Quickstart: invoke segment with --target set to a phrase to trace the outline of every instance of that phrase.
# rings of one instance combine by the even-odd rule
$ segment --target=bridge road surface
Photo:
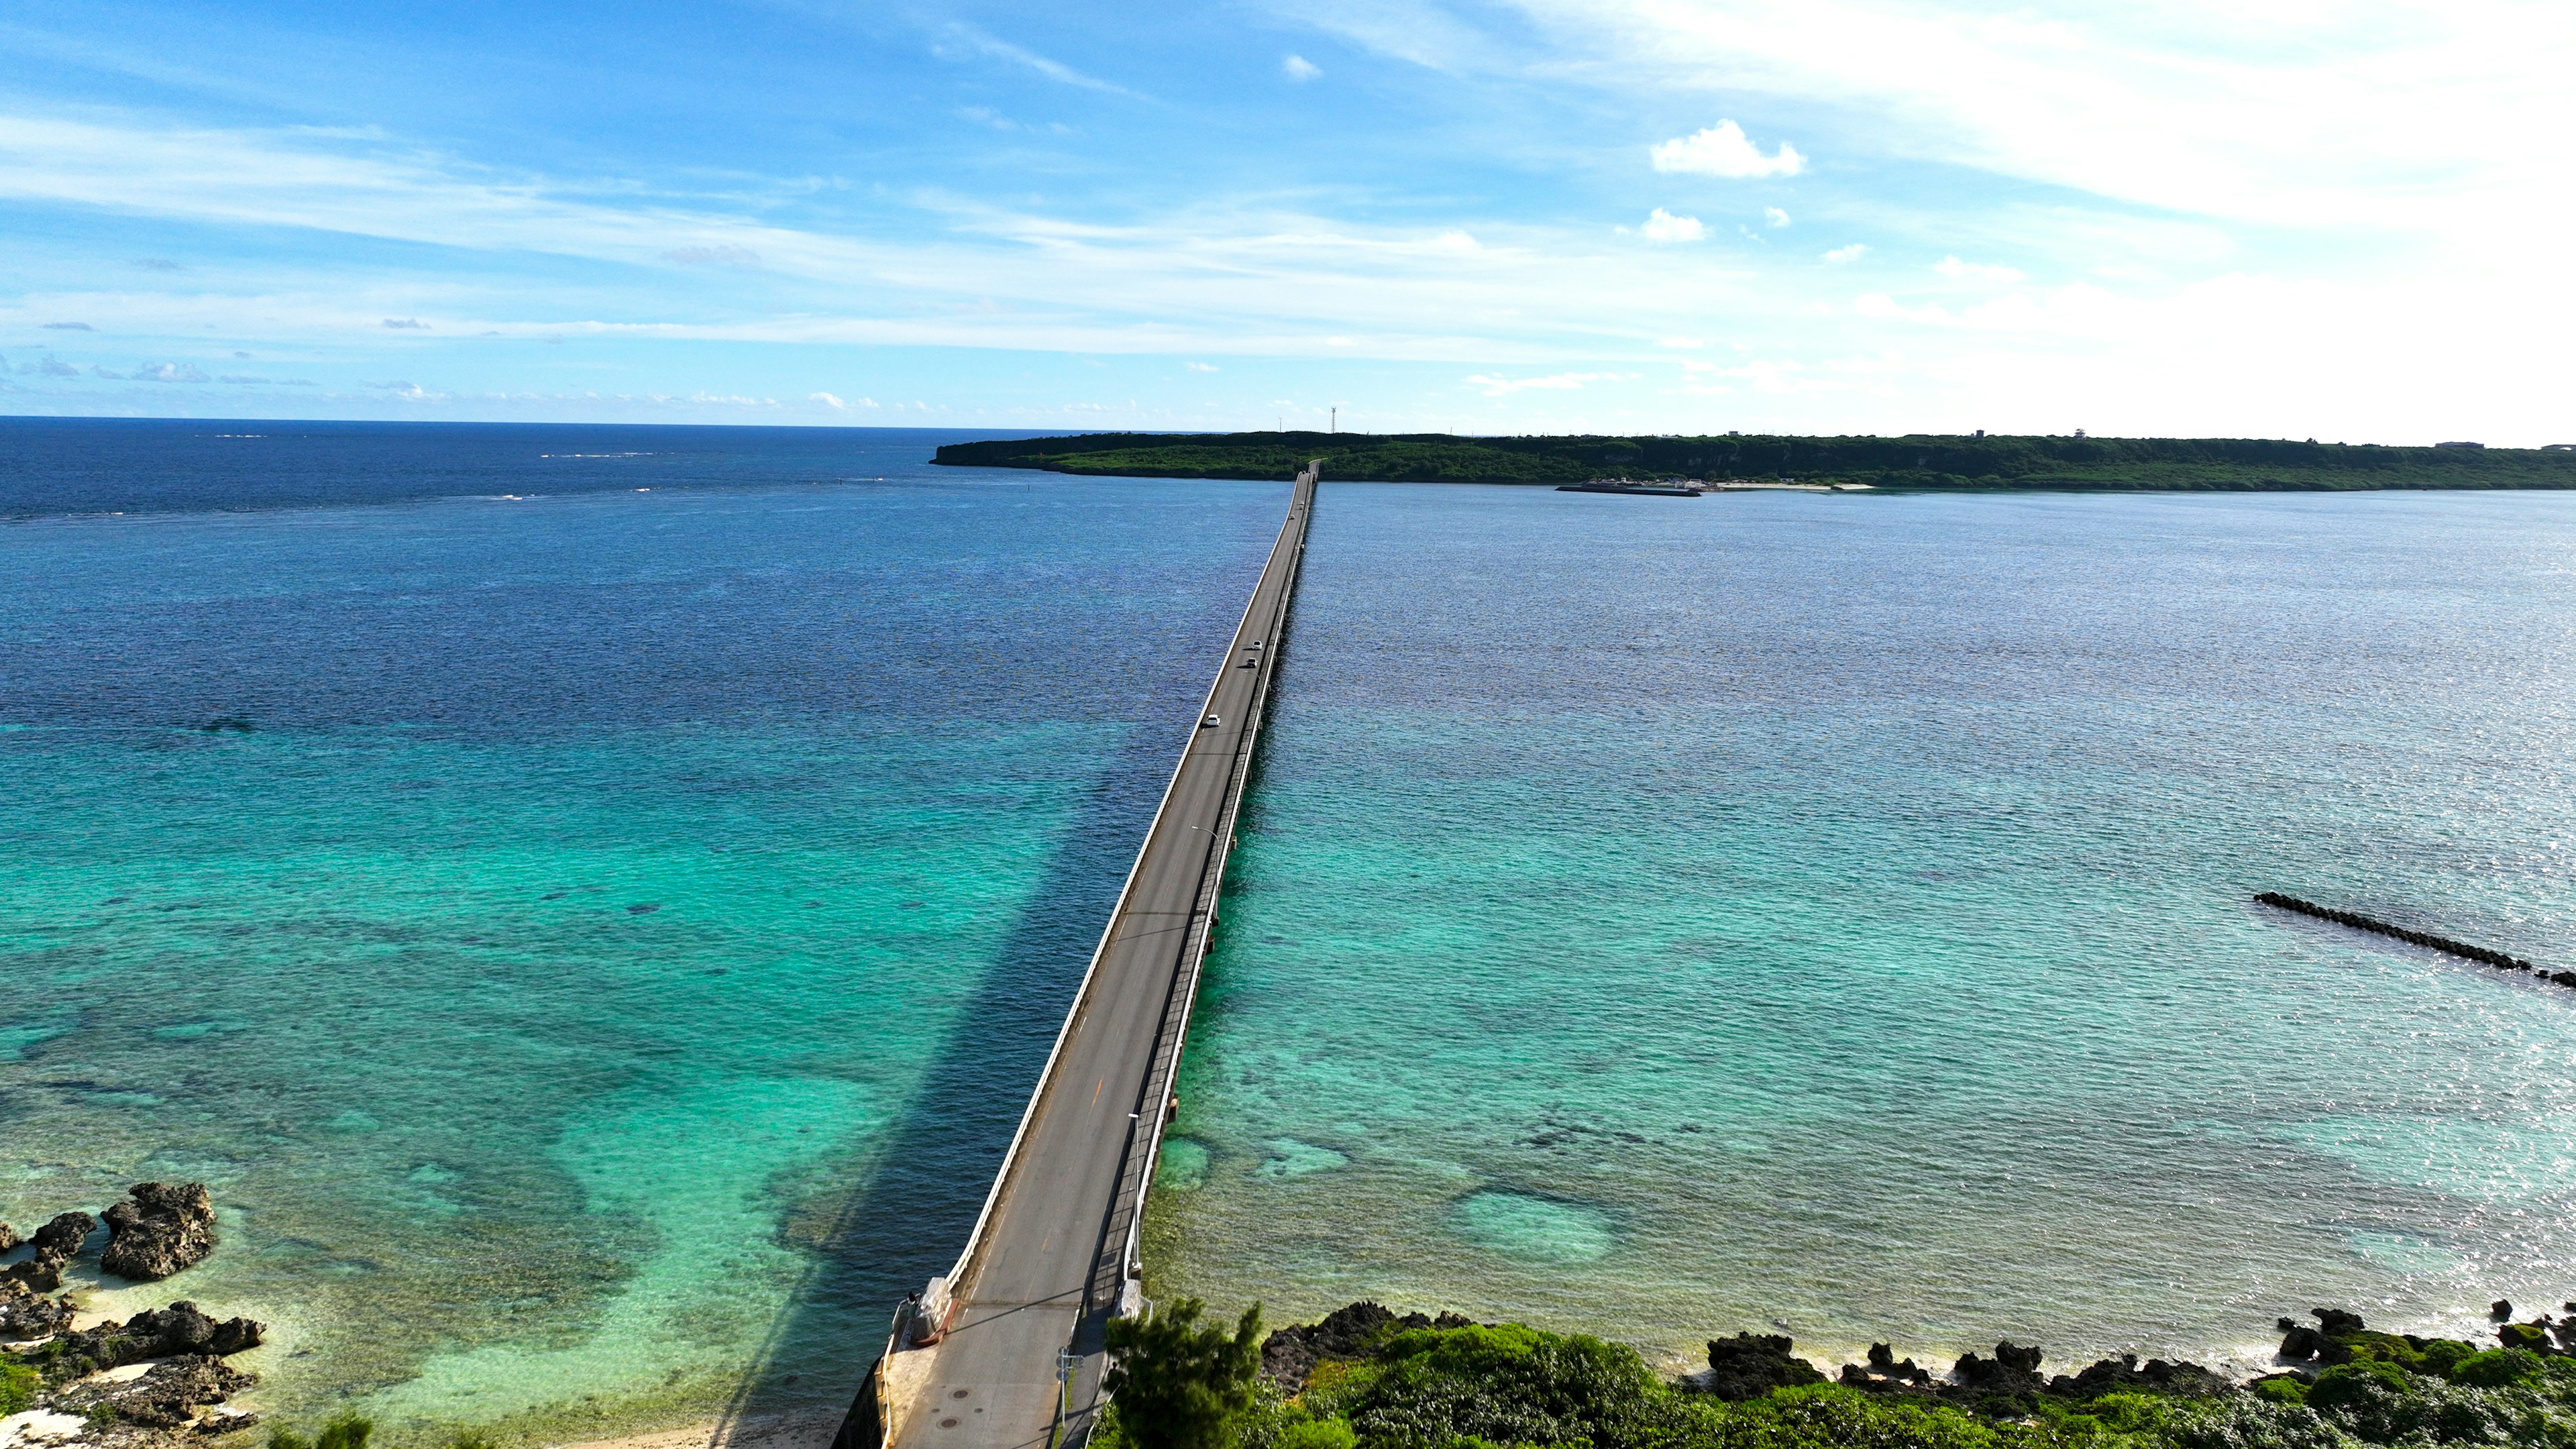
[[[1102,1333],[1136,1272],[1134,1237],[1230,843],[1231,831],[1300,563],[1315,484],[1311,467],[1294,485],[1289,513],[1202,713],[1220,722],[1195,729],[1074,1005],[959,1273],[952,1280],[950,1329],[938,1346],[895,1355],[933,1354],[916,1398],[892,1406],[894,1449],[1046,1449],[1059,1426],[1058,1354],[1069,1345],[1079,1352],[1061,1432],[1070,1443],[1088,1429],[1103,1372]]]

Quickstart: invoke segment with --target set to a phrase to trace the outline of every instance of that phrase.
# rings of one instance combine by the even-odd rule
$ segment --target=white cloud
[[[187,383],[205,383],[211,379],[194,365],[165,362],[145,365],[129,375],[130,380]]]
[[[1696,217],[1676,216],[1659,207],[1653,210],[1642,229],[1648,239],[1661,242],[1696,241],[1705,238],[1706,228]]]
[[[1765,156],[1734,120],[1724,120],[1714,127],[1657,144],[1650,151],[1653,167],[1660,172],[1676,172],[1742,179],[1797,175],[1805,169],[1806,159],[1785,141],[1771,155]]]
[[[1480,388],[1490,398],[1527,390],[1579,390],[1589,383],[1600,381],[1633,380],[1641,375],[1635,373],[1595,372],[1581,373],[1570,372],[1546,376],[1518,378],[1474,374],[1465,380],[1468,384]]]
[[[818,391],[809,395],[809,400],[818,402],[835,411],[846,411],[847,404],[839,397],[831,393]]]
[[[1297,54],[1288,54],[1282,62],[1281,69],[1286,78],[1294,82],[1308,82],[1319,78],[1323,73],[1320,68]]]
[[[1851,262],[1868,253],[1869,247],[1865,244],[1853,243],[1821,253],[1822,260],[1830,264],[1843,264]]]
[[[1213,365],[1197,361],[1188,361],[1185,365],[1189,371],[1201,373],[1212,373],[1219,372],[1219,368]]]
[[[1956,279],[2006,283],[2022,281],[2025,276],[2021,271],[2007,266],[1966,263],[1956,256],[1951,254],[1933,268],[1942,275]]]
[[[1778,207],[1765,207],[1764,214],[1767,225],[1773,228],[1786,228],[1792,224],[1792,219],[1786,211]]]

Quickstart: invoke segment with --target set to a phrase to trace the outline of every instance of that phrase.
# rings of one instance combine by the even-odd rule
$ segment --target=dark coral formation
[[[1435,1317],[1416,1312],[1399,1316],[1375,1301],[1361,1301],[1334,1311],[1316,1324],[1286,1326],[1271,1333],[1262,1345],[1262,1374],[1292,1394],[1304,1384],[1318,1364],[1326,1360],[1358,1358],[1383,1335],[1408,1329],[1427,1328],[1446,1329],[1471,1326],[1471,1319],[1445,1311]]]
[[[202,1260],[216,1245],[215,1217],[208,1190],[203,1184],[143,1182],[132,1185],[129,1198],[109,1208],[104,1216],[112,1239],[102,1255],[101,1266],[106,1272],[137,1281],[154,1281],[172,1276]]]
[[[218,1322],[185,1300],[161,1310],[144,1310],[123,1324],[107,1323],[63,1335],[45,1347],[38,1362],[49,1380],[62,1381],[149,1360],[182,1356],[231,1355],[260,1345],[266,1326],[239,1316]]]
[[[230,1395],[257,1383],[256,1375],[227,1366],[216,1356],[197,1354],[164,1359],[139,1378],[119,1383],[85,1383],[54,1396],[53,1410],[92,1417],[110,1416],[119,1421],[149,1428],[172,1429],[190,1425],[200,1409],[223,1403]],[[224,1420],[224,1428],[238,1428],[251,1421],[250,1416],[235,1415]]]
[[[1732,1338],[1707,1341],[1709,1369],[1693,1386],[1731,1402],[1762,1397],[1774,1388],[1826,1382],[1825,1376],[1806,1360],[1791,1357],[1792,1339],[1782,1335],[1758,1335],[1740,1332]]]
[[[0,1341],[16,1342],[40,1339],[59,1332],[70,1324],[74,1312],[68,1295],[49,1297],[30,1288],[16,1278],[0,1277]]]
[[[29,1241],[34,1250],[32,1256],[1,1271],[1,1275],[41,1294],[60,1290],[62,1269],[77,1255],[82,1244],[99,1223],[86,1212],[73,1211],[59,1214],[36,1231]]]

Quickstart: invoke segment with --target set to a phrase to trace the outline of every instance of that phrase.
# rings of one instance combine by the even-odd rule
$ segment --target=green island
[[[2404,447],[2248,439],[2185,439],[1935,435],[1819,437],[1749,435],[1468,437],[1445,434],[1374,435],[1300,432],[1225,434],[1108,433],[953,444],[938,448],[933,462],[953,466],[1026,468],[1076,474],[1160,477],[1283,478],[1320,456],[1325,477],[1338,480],[1562,485],[1610,476],[1734,479],[1917,489],[1977,489],[2217,491],[2576,488],[2576,448]]]
[[[1375,1303],[1352,1304],[1322,1321],[1261,1337],[1257,1305],[1232,1326],[1198,1323],[1201,1306],[1186,1299],[1149,1317],[1113,1323],[1112,1402],[1090,1442],[1094,1449],[1754,1449],[2056,1449],[2357,1449],[2361,1446],[2576,1445],[2576,1318],[2499,1323],[2496,1345],[2375,1332],[2352,1312],[2318,1308],[2314,1326],[2283,1318],[2282,1369],[2243,1382],[2195,1364],[2107,1358],[2071,1374],[2045,1374],[2041,1349],[1999,1342],[1992,1358],[1968,1353],[1945,1375],[1897,1358],[1885,1344],[1831,1382],[1782,1336],[1745,1334],[1710,1341],[1708,1370],[1668,1382],[1630,1348],[1594,1337],[1415,1314],[1399,1318]]]

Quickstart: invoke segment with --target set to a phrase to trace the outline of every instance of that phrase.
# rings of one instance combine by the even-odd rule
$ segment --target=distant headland
[[[1336,480],[1564,485],[1604,477],[1758,481],[1900,489],[1978,490],[2333,491],[2376,489],[2576,489],[2576,448],[2505,449],[2455,443],[2413,447],[2244,439],[2095,438],[2083,436],[1926,435],[1813,437],[1764,435],[1471,437],[1443,434],[1374,435],[1302,432],[1223,434],[1107,433],[952,444],[938,448],[934,462],[951,466],[1016,467],[1086,475],[1286,479],[1315,457],[1324,459],[1322,477]]]

